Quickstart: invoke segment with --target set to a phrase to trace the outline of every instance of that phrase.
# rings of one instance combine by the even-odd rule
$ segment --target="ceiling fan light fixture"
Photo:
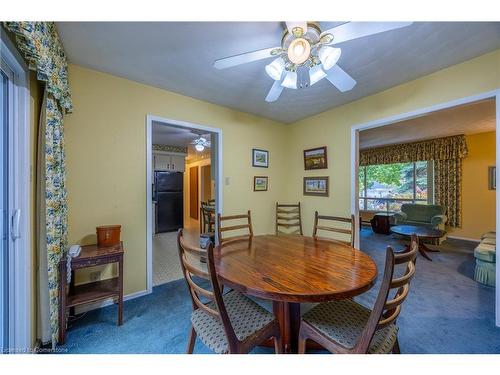
[[[288,71],[281,85],[284,87],[292,89],[297,89],[297,73],[294,71]]]
[[[311,50],[311,46],[307,40],[303,38],[295,38],[290,44],[287,51],[288,59],[294,64],[302,64],[309,58]]]
[[[324,70],[328,70],[332,68],[338,61],[341,55],[341,50],[342,49],[328,46],[322,46],[320,50],[319,51],[318,56],[323,66]]]
[[[203,151],[205,147],[201,144],[196,144],[195,147],[196,151],[201,152]]]
[[[326,77],[326,73],[325,73],[320,65],[315,65],[315,66],[311,68],[309,72],[310,82],[310,86],[314,85],[317,82]]]
[[[265,67],[266,72],[272,79],[276,80],[276,81],[281,79],[285,66],[285,62],[283,58],[279,57]]]

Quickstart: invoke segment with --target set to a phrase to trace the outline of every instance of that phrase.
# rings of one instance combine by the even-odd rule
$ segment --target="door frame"
[[[31,185],[32,181],[31,170],[31,141],[32,137],[30,123],[30,91],[29,70],[17,49],[1,29],[0,48],[2,52],[1,57],[14,74],[13,99],[13,120],[15,132],[9,136],[11,144],[9,152],[9,156],[13,162],[14,173],[11,177],[12,181],[9,186],[12,192],[10,207],[20,211],[20,217],[18,229],[19,238],[12,242],[12,252],[13,256],[10,260],[9,275],[11,285],[9,305],[9,348],[17,352],[26,352],[32,347],[32,281],[33,275],[32,258],[33,238],[31,230],[32,215],[31,208]],[[13,212],[8,215],[10,221],[11,220]]]
[[[499,129],[500,119],[500,89],[497,89],[438,104],[399,114],[363,123],[357,124],[351,127],[351,212],[355,217],[355,229],[357,234],[360,230],[359,225],[359,188],[358,184],[359,162],[359,131],[386,126],[400,121],[407,120],[430,113],[441,110],[486,99],[495,99],[496,103],[496,165],[500,165],[500,133]],[[496,241],[500,244],[500,193],[498,188],[496,194]],[[500,287],[497,286],[495,291],[496,297],[496,310],[495,316],[496,326],[500,327]],[[496,280],[500,280],[500,262],[496,262]],[[355,247],[359,248],[359,236],[355,236]],[[497,181],[500,175],[500,171],[497,170]]]
[[[222,129],[185,121],[170,119],[148,114],[146,117],[146,194],[147,250],[147,289],[148,293],[152,293],[153,283],[153,250],[152,239],[153,235],[152,230],[152,149],[152,126],[153,122],[157,122],[173,126],[185,128],[194,129],[210,132],[215,134],[217,153],[217,162],[215,194],[216,198],[216,213],[222,213],[223,197],[223,168],[222,156],[223,142],[223,138]]]

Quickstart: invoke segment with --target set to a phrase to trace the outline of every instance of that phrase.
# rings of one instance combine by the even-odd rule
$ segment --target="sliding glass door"
[[[1,235],[0,248],[0,331],[0,349],[3,353],[9,346],[9,251],[9,188],[8,178],[9,172],[8,166],[9,148],[9,81],[8,70],[3,67],[0,70],[1,83],[0,90],[0,118],[1,122],[0,137],[0,214]]]

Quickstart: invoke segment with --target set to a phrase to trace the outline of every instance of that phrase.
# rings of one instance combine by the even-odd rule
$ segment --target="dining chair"
[[[314,225],[313,230],[313,237],[318,237],[317,234],[319,230],[339,233],[351,236],[350,237],[349,241],[335,239],[335,241],[341,242],[349,245],[354,247],[355,237],[355,230],[354,215],[348,218],[344,217],[329,216],[323,215],[319,215],[317,211],[315,211]],[[325,221],[335,222],[336,226],[329,226],[320,224],[320,220]],[[348,229],[346,225],[346,224],[348,224]]]
[[[230,241],[234,241],[238,240],[249,239],[253,237],[253,231],[251,219],[251,212],[249,209],[246,214],[235,215],[227,216],[223,216],[219,213],[217,216],[218,223],[217,228],[219,244],[224,244]],[[227,226],[223,226],[223,222],[234,221],[242,222],[243,220],[244,224],[238,224]],[[228,237],[224,238],[223,233],[231,232],[237,232],[236,236]]]
[[[378,296],[372,310],[367,308],[351,299],[338,300],[319,304],[302,316],[299,332],[299,353],[305,353],[307,340],[311,339],[333,353],[346,354],[357,354],[366,353],[377,354],[400,353],[400,349],[397,336],[398,328],[396,320],[400,313],[402,304],[408,295],[410,282],[415,273],[415,265],[418,248],[418,239],[414,234],[411,239],[410,251],[395,254],[391,247],[387,247],[384,274]],[[401,276],[395,276],[395,265],[406,265],[405,270]],[[397,289],[394,298],[388,300],[391,289]]]
[[[201,202],[200,207],[200,233],[214,232],[215,223],[215,219],[214,212],[215,214],[214,206],[213,206],[206,202]]]
[[[224,294],[216,273],[214,259],[214,248],[211,243],[206,251],[190,246],[184,239],[182,229],[180,229],[177,236],[178,248],[182,271],[191,296],[193,310],[191,314],[191,328],[186,352],[192,355],[197,336],[208,347],[218,354],[231,353],[248,353],[256,346],[269,339],[273,339],[276,353],[282,353],[282,344],[279,324],[274,315],[244,295],[236,291],[232,290]],[[206,268],[200,267],[199,258],[205,254],[208,259]]]
[[[301,214],[301,209],[300,202],[297,204],[279,204],[277,201],[276,206],[276,220],[275,229],[276,235],[283,234],[298,234],[303,235],[302,227]],[[292,231],[287,231],[291,228],[296,228]],[[280,230],[280,228],[285,228],[285,231]]]

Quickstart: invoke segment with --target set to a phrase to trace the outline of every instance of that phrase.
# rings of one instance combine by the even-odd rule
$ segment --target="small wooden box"
[[[97,241],[97,245],[100,247],[106,247],[115,246],[120,244],[120,239],[121,225],[108,225],[106,226],[102,226],[96,227]]]

